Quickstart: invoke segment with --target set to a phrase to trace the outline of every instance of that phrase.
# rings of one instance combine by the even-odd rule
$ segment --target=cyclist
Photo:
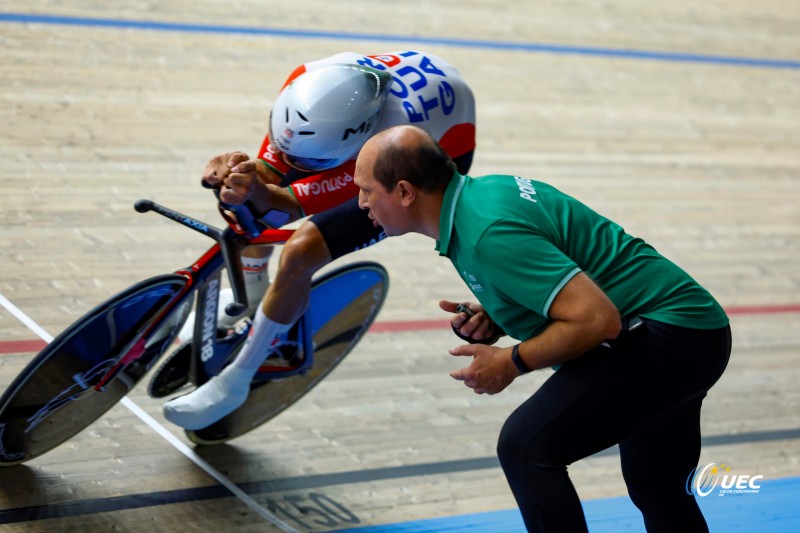
[[[281,265],[273,283],[267,287],[266,267],[270,251],[250,250],[243,262],[250,304],[267,291],[256,310],[246,343],[232,363],[194,392],[165,403],[165,418],[189,430],[204,428],[237,409],[247,398],[252,377],[270,353],[270,346],[296,322],[307,306],[313,274],[334,259],[378,242],[387,236],[357,205],[358,188],[353,181],[355,159],[363,143],[373,135],[396,125],[413,124],[430,133],[453,159],[461,173],[469,171],[475,146],[475,106],[472,91],[456,69],[443,59],[432,54],[408,50],[369,56],[346,52],[300,66],[288,77],[271,110],[269,131],[255,160],[242,152],[224,153],[208,162],[203,180],[220,189],[220,200],[230,204],[247,204],[255,216],[268,226],[279,226],[312,214],[283,246]]]

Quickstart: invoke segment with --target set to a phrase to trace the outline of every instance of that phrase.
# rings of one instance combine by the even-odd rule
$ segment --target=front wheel
[[[153,319],[177,307],[174,303],[184,291],[188,281],[184,275],[170,274],[145,280],[112,297],[89,312],[70,326],[40,352],[22,371],[0,398],[0,466],[11,466],[39,456],[69,439],[92,423],[128,393],[177,334],[181,317],[163,315],[159,327],[150,327]],[[114,376],[100,387],[101,381],[110,376]]]
[[[275,381],[255,381],[246,402],[234,412],[207,428],[186,432],[188,438],[198,444],[208,445],[221,443],[244,434],[266,422],[296,402],[327,376],[347,355],[371,326],[383,304],[388,290],[388,273],[380,264],[372,262],[362,262],[344,266],[321,276],[313,282],[307,316],[310,325],[313,350],[313,365],[305,375],[299,375]]]

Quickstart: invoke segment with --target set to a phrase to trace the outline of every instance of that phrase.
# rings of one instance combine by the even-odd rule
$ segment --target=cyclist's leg
[[[225,311],[226,306],[234,301],[232,290],[228,288],[220,289],[217,315],[218,325],[225,333],[232,328],[245,316],[255,319],[257,315],[256,310],[263,302],[271,281],[268,272],[268,263],[274,251],[274,245],[254,245],[244,249],[241,254],[244,278],[248,302],[247,310],[242,316],[230,317]],[[178,338],[184,345],[191,340],[194,332],[195,314],[193,310],[179,333]],[[292,168],[283,178],[281,185],[285,187],[298,180],[308,176]]]
[[[283,333],[300,318],[307,308],[314,274],[333,260],[351,252],[375,243],[385,236],[380,228],[375,228],[365,211],[358,208],[357,197],[330,210],[312,217],[297,230],[283,247],[280,267],[273,283],[265,296],[261,310],[254,323],[252,336],[232,364],[257,370],[267,356],[270,343],[279,335]]]
[[[274,250],[274,246],[270,245],[256,245],[247,247],[243,250],[241,255],[246,292],[247,293],[248,305],[246,316],[252,316],[256,308],[260,305],[267,290],[270,284],[270,280],[268,270],[268,264]],[[221,325],[224,326],[229,325],[224,320]]]
[[[303,313],[307,305],[313,275],[330,262],[354,251],[365,248],[382,240],[385,236],[381,228],[376,228],[365,212],[358,207],[357,198],[353,198],[328,211],[314,215],[296,231],[286,244],[282,252],[280,269],[264,300],[263,311],[268,318],[285,323],[294,323]]]
[[[213,423],[235,410],[246,400],[250,382],[260,366],[269,354],[269,346],[277,337],[286,332],[303,313],[307,305],[314,273],[334,259],[376,243],[385,236],[381,228],[375,228],[365,211],[361,210],[355,198],[328,211],[314,216],[300,227],[284,246],[279,270],[265,297],[261,310],[257,312],[248,340],[233,362],[220,373],[195,391],[166,403],[164,412],[167,419],[187,429],[200,429]]]
[[[293,324],[303,313],[307,305],[313,275],[332,260],[331,255],[321,232],[312,218],[301,225],[285,244],[281,254],[280,266],[274,280],[262,301],[262,309],[267,318],[280,323]]]
[[[244,278],[248,302],[248,307],[245,314],[231,318],[225,311],[226,306],[234,301],[232,290],[228,287],[220,290],[217,314],[218,326],[225,331],[231,328],[244,316],[256,318],[255,309],[263,302],[271,281],[268,272],[268,263],[274,251],[274,245],[254,245],[244,249],[241,254]],[[185,344],[191,340],[194,332],[195,312],[192,311],[178,335],[178,339]],[[291,169],[284,177],[281,183],[284,187],[299,179],[306,177],[304,173]]]

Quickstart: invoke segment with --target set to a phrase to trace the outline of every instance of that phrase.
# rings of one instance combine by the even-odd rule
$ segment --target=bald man
[[[456,302],[441,301],[441,308],[454,314],[451,322],[458,335],[471,342],[450,350],[453,356],[472,356],[471,364],[450,374],[478,393],[498,394],[519,376],[553,366],[557,371],[507,419],[499,437],[498,456],[529,531],[587,531],[581,504],[566,470],[571,463],[619,443],[623,474],[632,500],[642,512],[648,531],[708,531],[706,523],[686,483],[696,467],[700,452],[700,413],[703,397],[725,370],[732,346],[727,315],[707,290],[643,240],[627,234],[623,228],[546,183],[511,175],[492,175],[476,178],[459,174],[449,158],[426,132],[408,125],[381,132],[364,145],[356,163],[355,182],[360,189],[359,206],[391,236],[414,232],[436,239],[436,250],[449,259],[479,302],[466,304],[467,310],[456,313]],[[490,346],[505,333],[521,342],[507,348]]]

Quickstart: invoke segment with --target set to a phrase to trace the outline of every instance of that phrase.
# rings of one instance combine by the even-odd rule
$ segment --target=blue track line
[[[320,489],[363,483],[388,482],[403,483],[403,479],[500,468],[497,456],[481,457],[328,473],[312,474],[275,479],[239,482],[238,486],[248,495],[294,492]],[[219,485],[198,487],[60,502],[49,502],[26,507],[0,509],[0,525],[70,517],[229,497],[229,490]],[[747,497],[740,501],[760,505],[761,519],[771,516],[781,518],[781,499],[800,501],[800,477],[766,481],[770,488],[751,502]],[[705,436],[702,441],[703,447],[800,439],[800,428]],[[601,505],[605,500],[592,500],[587,503],[593,510],[586,510],[590,523],[597,518],[593,513],[598,509],[613,518],[614,527],[621,528],[618,513],[620,505],[638,517],[628,498],[615,499],[612,506]],[[500,511],[498,515],[481,513],[480,523],[494,524],[509,520],[521,524],[518,512]],[[800,532],[800,509],[795,506],[785,506],[784,514],[791,513],[799,524],[791,533]],[[0,485],[13,482],[11,469],[0,469]],[[613,447],[596,454],[591,457],[608,457],[618,453],[617,447]],[[375,533],[393,531],[385,526],[372,526],[380,529],[369,529],[362,533]],[[446,526],[461,528],[461,521],[455,519]],[[422,528],[434,527],[423,520]],[[703,505],[707,505],[710,498],[703,498]],[[478,520],[476,516],[470,515],[470,520]],[[435,529],[423,529],[420,531],[439,531]],[[620,533],[620,530],[602,533]],[[768,502],[772,507],[764,506]]]
[[[800,512],[796,503],[800,500],[800,478],[795,477],[765,481],[758,494],[727,495],[721,498],[715,494],[697,500],[713,533],[797,533],[800,529]],[[336,533],[525,533],[525,528],[518,510],[513,509],[373,526],[364,526],[341,530]],[[640,513],[627,496],[604,499],[582,501],[590,533],[645,533],[644,523]]]
[[[0,22],[60,25],[176,32],[266,36],[301,39],[324,39],[390,42],[425,45],[439,45],[463,48],[474,48],[556,54],[618,58],[623,59],[686,63],[697,63],[719,65],[776,69],[800,69],[800,60],[755,58],[611,48],[503,41],[477,40],[364,33],[306,30],[240,26],[195,24],[101,18],[75,17],[19,13],[0,13]]]

